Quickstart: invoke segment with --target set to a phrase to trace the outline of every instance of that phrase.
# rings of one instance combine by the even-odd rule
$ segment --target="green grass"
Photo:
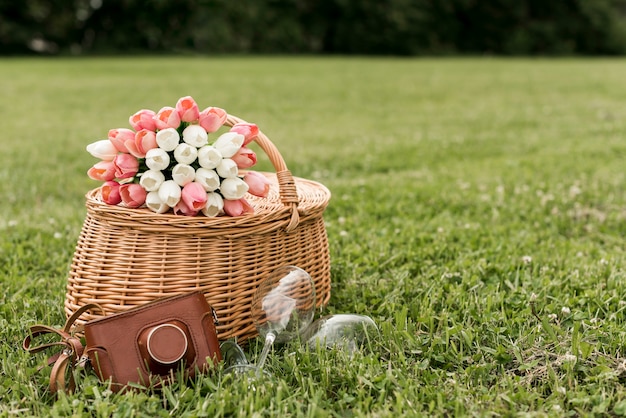
[[[0,416],[368,416],[538,416],[626,414],[626,101],[626,60],[272,58],[4,59],[0,68],[2,132],[0,159]],[[46,374],[36,372],[44,357],[31,358],[19,348],[27,327],[35,323],[62,324],[66,276],[84,215],[84,193],[97,185],[84,174],[93,162],[84,145],[104,137],[110,128],[126,126],[128,116],[141,108],[160,108],[189,93],[203,106],[216,105],[257,124],[278,146],[294,175],[321,181],[334,193],[325,216],[332,256],[332,298],[324,312],[369,314],[381,327],[381,340],[351,359],[340,352],[307,351],[295,343],[277,349],[268,361],[274,377],[251,391],[244,382],[222,381],[219,372],[157,392],[114,395],[92,375],[79,375],[80,393],[55,400],[45,389]],[[261,347],[254,341],[246,350],[253,359]]]

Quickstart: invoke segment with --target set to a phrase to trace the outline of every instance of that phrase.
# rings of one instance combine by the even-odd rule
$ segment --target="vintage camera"
[[[215,311],[210,307],[201,291],[165,298],[118,314],[87,322],[85,326],[86,347],[85,351],[95,372],[102,382],[110,379],[112,390],[119,391],[133,383],[145,386],[157,387],[174,379],[178,376],[193,377],[197,371],[203,372],[221,360],[219,343],[215,326],[216,320]]]

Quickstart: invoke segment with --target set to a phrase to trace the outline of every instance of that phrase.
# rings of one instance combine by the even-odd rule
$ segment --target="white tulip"
[[[193,181],[196,175],[195,171],[193,167],[187,164],[181,164],[179,163],[172,168],[172,178],[179,186],[183,187],[187,184]]]
[[[118,153],[118,151],[113,144],[108,138],[104,140],[100,140],[93,143],[87,145],[86,149],[91,155],[104,161],[111,161],[115,158]]]
[[[208,135],[206,131],[201,126],[197,125],[189,125],[183,130],[182,134],[184,142],[197,148],[200,148],[208,143]]]
[[[162,202],[170,207],[174,207],[180,200],[182,191],[180,186],[172,180],[166,180],[161,186],[158,191],[158,195]]]
[[[201,147],[198,151],[198,161],[201,167],[208,169],[212,169],[216,168],[221,161],[223,157],[221,153],[213,146],[208,145]]]
[[[180,143],[174,151],[174,157],[177,162],[184,164],[189,164],[193,163],[196,159],[198,154],[197,148],[186,143]]]
[[[232,178],[227,178],[223,180],[220,186],[220,190],[222,195],[225,199],[232,200],[237,200],[243,197],[247,192],[249,187],[242,179],[238,177]]]
[[[244,135],[234,132],[227,132],[220,136],[215,142],[213,146],[218,149],[224,158],[229,158],[235,155],[242,146],[245,139]]]
[[[164,149],[159,148],[151,149],[146,153],[145,162],[148,167],[153,170],[165,170],[169,166],[170,162],[170,158],[168,154]]]
[[[231,159],[225,158],[217,165],[216,170],[220,177],[225,178],[232,178],[238,176],[238,167],[235,161]]]
[[[201,210],[204,215],[209,217],[213,217],[218,215],[222,212],[224,205],[222,197],[217,193],[213,192],[209,192],[207,195],[207,201],[205,207]]]
[[[165,180],[165,176],[161,171],[157,170],[147,170],[141,175],[139,183],[146,191],[150,192],[157,191],[161,185]]]
[[[180,137],[176,129],[172,128],[167,128],[158,131],[156,135],[156,142],[160,148],[166,151],[173,151],[178,145],[180,141]]]
[[[146,199],[145,203],[147,207],[151,210],[156,213],[165,213],[171,208],[160,199],[158,191],[151,191],[146,195]]]
[[[215,170],[203,168],[202,167],[197,169],[195,173],[195,177],[194,181],[202,185],[207,192],[211,192],[217,189],[220,185],[220,180],[219,176]]]

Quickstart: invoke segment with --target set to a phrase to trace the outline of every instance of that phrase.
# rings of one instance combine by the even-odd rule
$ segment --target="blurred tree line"
[[[626,0],[238,0],[0,0],[0,54],[65,54],[156,53],[304,53],[418,55],[473,54],[535,55],[571,54],[605,55],[626,53]]]

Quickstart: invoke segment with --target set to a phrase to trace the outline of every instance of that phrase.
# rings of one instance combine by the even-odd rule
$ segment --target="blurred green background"
[[[511,55],[613,55],[626,53],[626,0],[567,0],[555,1],[533,0],[243,0],[71,0],[0,0],[0,54],[53,54],[172,53],[301,53],[402,55],[498,54]]]

